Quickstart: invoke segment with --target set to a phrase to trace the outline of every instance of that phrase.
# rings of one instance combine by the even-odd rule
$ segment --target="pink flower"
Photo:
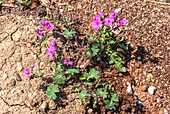
[[[99,30],[102,26],[102,21],[98,20],[93,20],[92,22],[92,26],[95,30]]]
[[[54,47],[49,47],[46,54],[48,56],[51,58],[53,57],[56,50],[56,48]]]
[[[118,21],[121,26],[125,26],[127,23],[126,19],[124,18],[119,19]]]
[[[69,61],[68,64],[72,66],[73,65],[73,61]]]
[[[114,12],[110,14],[109,17],[110,18],[115,19],[118,13],[116,12]]]
[[[77,19],[77,16],[73,15],[75,16],[73,17],[74,21]]]
[[[44,37],[44,35],[43,31],[39,28],[38,27],[36,31],[37,33],[40,37]]]
[[[67,64],[67,60],[65,58],[62,62],[62,64],[65,64],[63,65]]]
[[[104,25],[108,26],[112,26],[112,24],[114,21],[114,19],[110,18],[105,18],[104,21]]]
[[[73,65],[73,61],[67,61],[65,58],[62,62],[62,64],[67,65],[71,65],[72,66]]]
[[[95,16],[96,21],[97,20],[100,20],[103,15],[104,17],[104,13],[102,12],[98,14]]]
[[[27,80],[29,78],[31,74],[30,69],[26,68],[24,70],[24,74]]]
[[[55,47],[55,41],[53,40],[51,40],[50,45],[49,43],[50,47]]]
[[[35,68],[35,64],[31,64],[32,69],[34,66]]]
[[[40,21],[40,24],[44,26],[46,28],[50,30],[51,30],[55,27],[54,26],[50,21]]]

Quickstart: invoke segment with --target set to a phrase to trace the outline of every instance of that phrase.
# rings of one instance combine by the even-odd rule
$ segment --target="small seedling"
[[[60,92],[59,87],[58,89],[58,85],[50,85],[47,89],[46,93],[49,98],[53,100],[55,100],[57,98],[56,93]]]
[[[72,38],[73,36],[76,32],[72,30],[66,29],[65,27],[64,34],[67,38]]]

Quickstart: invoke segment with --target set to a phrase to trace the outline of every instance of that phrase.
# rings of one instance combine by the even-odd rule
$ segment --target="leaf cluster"
[[[54,100],[57,98],[56,93],[60,92],[60,89],[58,88],[57,91],[53,92],[55,91],[51,88],[55,88],[54,87],[56,88],[60,86],[58,85],[64,85],[66,82],[68,80],[77,73],[79,73],[79,69],[72,68],[65,70],[64,69],[63,64],[62,64],[59,62],[57,62],[55,67],[56,69],[55,76],[54,74],[53,80],[55,81],[55,85],[54,86],[52,85],[48,87],[46,92],[47,96],[50,96],[48,97]]]
[[[118,48],[122,48],[123,50],[127,50],[127,46],[121,44],[124,40],[123,38],[119,40],[117,39],[116,38],[110,27],[104,26],[103,26],[100,32],[99,30],[98,33],[99,38],[96,40],[93,39],[95,38],[90,35],[90,37],[88,39],[88,44],[90,44],[89,48],[88,48],[86,53],[87,57],[89,57],[93,58],[93,60],[101,61],[102,60],[106,60],[109,61],[105,64],[112,64],[121,72],[126,72],[125,63],[123,59],[122,58],[122,53],[118,51],[117,52]],[[99,57],[102,58],[104,59],[99,59]],[[103,48],[100,47],[102,46]]]

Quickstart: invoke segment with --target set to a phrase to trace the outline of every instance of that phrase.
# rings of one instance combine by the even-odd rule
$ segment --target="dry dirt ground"
[[[133,48],[130,53],[131,58],[127,65],[129,73],[127,76],[121,76],[116,78],[120,82],[116,87],[116,91],[122,100],[122,106],[120,106],[120,113],[131,113],[135,114],[139,113],[154,114],[166,114],[170,113],[170,65],[169,59],[170,57],[170,6],[167,1],[159,1],[158,3],[152,2],[148,2],[141,0],[115,0],[114,2],[109,0],[104,1],[102,0],[97,0],[89,1],[83,0],[80,2],[70,2],[69,4],[72,9],[70,12],[63,13],[63,15],[75,15],[82,21],[87,22],[81,26],[87,28],[96,12],[111,12],[120,7],[122,10],[120,17],[125,17],[128,22],[127,29],[122,34],[127,40],[129,45]],[[45,73],[45,77],[50,74],[50,70],[51,64],[44,64],[49,62],[48,58],[44,56],[43,52],[44,48],[36,45],[34,43],[37,39],[35,31],[37,19],[33,16],[27,16],[10,13],[0,16],[0,114],[25,114],[23,113],[32,114],[50,113],[65,114],[85,114],[84,109],[81,102],[78,98],[76,93],[71,93],[71,87],[68,87],[64,90],[67,97],[61,97],[61,104],[59,101],[55,102],[50,100],[44,93],[43,88],[39,85],[43,85],[44,82],[42,78],[35,78],[31,80],[26,80],[23,74],[23,68],[29,67],[31,63],[35,63],[35,67],[33,70],[43,69]],[[140,100],[145,105],[142,110],[134,104],[136,99]],[[154,95],[150,95],[147,89],[151,86],[155,86],[156,90]],[[132,91],[128,94],[127,90],[127,82],[131,84]],[[158,99],[162,101],[162,106],[157,103]],[[111,81],[112,83],[116,82],[114,77]],[[87,32],[91,33],[91,28]],[[168,4],[162,4],[162,2],[166,3]]]

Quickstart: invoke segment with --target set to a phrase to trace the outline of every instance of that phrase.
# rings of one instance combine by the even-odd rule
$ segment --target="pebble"
[[[148,89],[149,94],[151,95],[155,94],[156,88],[157,87],[152,86],[151,85]]]
[[[91,114],[93,111],[93,109],[89,108],[91,109],[88,109],[87,113],[88,111],[88,114]]]
[[[16,72],[16,76],[15,74],[16,78],[17,81],[22,81],[21,77],[18,72],[17,74]]]
[[[147,90],[147,86],[143,85],[145,86],[142,86],[140,87],[141,91],[145,92]]]
[[[136,103],[140,106],[144,107],[145,106],[141,101],[137,100],[136,99]]]
[[[148,78],[149,80],[153,78],[153,76],[150,72],[147,76],[147,80]]]
[[[56,109],[56,105],[54,101],[52,100],[50,100],[49,104],[49,108],[52,110]]]
[[[23,67],[22,66],[21,62],[17,62],[17,71],[21,71]]]
[[[16,83],[15,79],[12,78],[9,82],[10,87],[11,86],[15,86],[16,84]]]
[[[130,83],[128,81],[127,83],[128,87],[127,85],[127,90],[126,90],[129,94],[131,92],[132,88]]]
[[[6,80],[8,76],[7,75],[4,71],[3,78],[5,80]]]
[[[44,112],[46,110],[48,105],[46,101],[44,101],[41,106],[41,108]]]
[[[164,110],[164,114],[169,114],[167,110],[165,108]]]

